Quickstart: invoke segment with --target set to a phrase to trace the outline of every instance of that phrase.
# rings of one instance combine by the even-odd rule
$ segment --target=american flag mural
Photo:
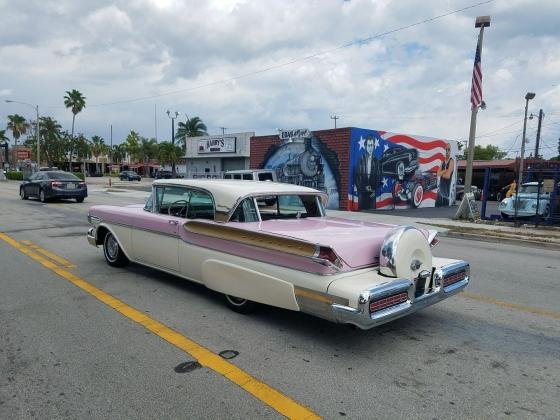
[[[438,178],[436,174],[445,159],[445,147],[451,145],[451,154],[454,160],[458,150],[456,142],[447,140],[373,130],[353,128],[351,136],[348,186],[348,202],[347,209],[353,211],[371,209],[390,209],[424,207],[434,207],[438,192]],[[454,195],[456,174],[454,172],[451,187]],[[377,173],[373,174],[372,167],[377,167]],[[365,174],[368,169],[369,175]]]

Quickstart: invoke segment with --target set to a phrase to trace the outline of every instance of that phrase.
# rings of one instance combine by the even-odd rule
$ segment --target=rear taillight
[[[63,184],[61,182],[55,181],[51,181],[51,187],[59,187]]]
[[[370,303],[370,311],[371,313],[375,312],[392,307],[405,302],[408,300],[408,292],[402,292],[396,294],[385,297],[378,299],[372,300]]]
[[[446,287],[448,286],[456,283],[462,281],[467,278],[469,274],[468,270],[463,270],[465,271],[462,271],[447,275],[443,278],[443,286]]]
[[[332,248],[324,246],[319,246],[318,250],[316,250],[315,256],[312,258],[316,261],[324,265],[333,265],[341,269],[342,264],[340,259],[336,253]]]
[[[86,182],[80,182],[79,185],[81,187],[86,187]]]

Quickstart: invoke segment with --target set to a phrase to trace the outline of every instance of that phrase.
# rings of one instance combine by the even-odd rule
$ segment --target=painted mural
[[[453,204],[455,192],[457,143],[452,141],[371,130],[354,128],[351,135],[350,146],[350,159],[348,185],[348,210],[388,209],[448,206]]]
[[[327,208],[339,209],[340,176],[339,171],[339,162],[335,153],[316,137],[309,132],[302,137],[287,137],[281,145],[273,145],[266,153],[262,168],[275,170],[278,182],[282,182],[305,186],[327,192],[329,197]]]

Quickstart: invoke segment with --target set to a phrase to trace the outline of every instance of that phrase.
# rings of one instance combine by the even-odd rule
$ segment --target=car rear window
[[[48,172],[46,173],[49,179],[66,180],[82,181],[78,177],[73,174],[66,172]]]

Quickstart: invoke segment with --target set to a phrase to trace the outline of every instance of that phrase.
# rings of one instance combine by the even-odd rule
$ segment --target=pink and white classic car
[[[228,180],[169,180],[156,180],[146,204],[121,207],[101,205],[90,207],[88,219],[93,226],[87,236],[89,243],[96,246],[102,245],[105,259],[110,266],[123,266],[130,261],[165,271],[198,283],[223,294],[228,305],[237,312],[248,312],[258,303],[309,313],[339,323],[350,324],[367,329],[409,314],[451,296],[465,288],[469,281],[469,264],[464,261],[433,257],[431,249],[437,242],[435,231],[421,230],[411,226],[396,226],[328,217],[325,212],[326,194],[310,188],[281,183]]]

